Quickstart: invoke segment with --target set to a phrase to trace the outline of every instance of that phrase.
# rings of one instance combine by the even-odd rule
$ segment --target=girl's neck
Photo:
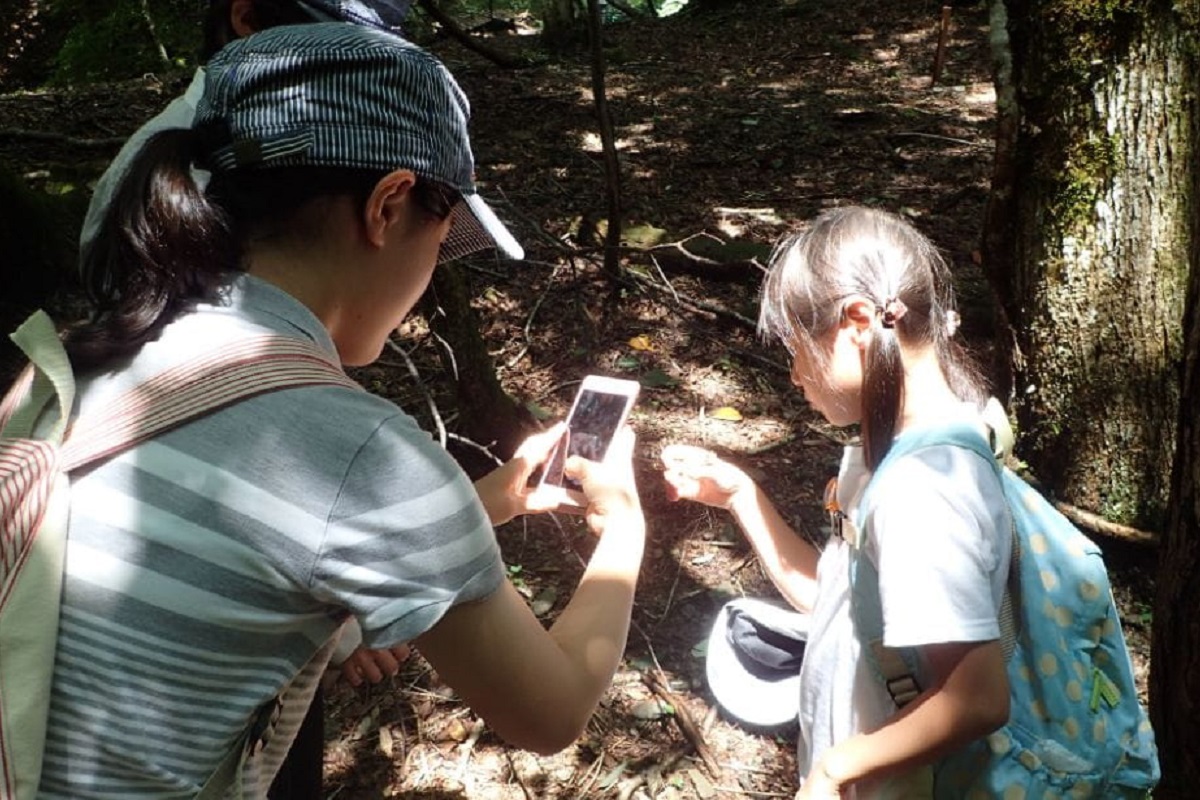
[[[943,420],[961,406],[963,401],[954,393],[945,377],[935,352],[932,348],[905,358],[905,375],[904,400],[896,433],[912,427]]]

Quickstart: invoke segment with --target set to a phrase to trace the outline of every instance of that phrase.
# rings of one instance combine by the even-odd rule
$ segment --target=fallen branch
[[[670,689],[665,678],[659,670],[643,673],[643,680],[654,693],[674,710],[674,717],[682,732],[696,752],[710,777],[717,778],[720,774],[720,767],[709,748],[701,730],[687,709]]]
[[[434,0],[418,0],[418,6],[443,28],[450,36],[469,50],[478,54],[498,65],[507,68],[516,68],[527,66],[526,60],[508,55],[484,44],[461,27],[452,17],[442,10]]]
[[[1156,547],[1160,539],[1158,534],[1107,520],[1094,513],[1061,501],[1054,501],[1054,506],[1075,525],[1097,534],[1135,544]]]
[[[647,288],[664,295],[670,295],[672,299],[680,305],[694,311],[706,313],[733,321],[752,330],[757,330],[757,322],[734,311],[678,293],[672,288],[668,289],[625,269],[622,279],[627,283],[637,288]]]

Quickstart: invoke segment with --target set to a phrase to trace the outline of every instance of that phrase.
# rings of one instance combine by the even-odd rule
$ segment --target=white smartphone
[[[547,461],[537,491],[546,493],[564,506],[585,507],[586,499],[579,483],[563,474],[563,467],[568,457],[575,455],[594,461],[604,461],[613,437],[626,421],[640,389],[639,382],[589,374],[582,381],[567,418],[567,431]]]

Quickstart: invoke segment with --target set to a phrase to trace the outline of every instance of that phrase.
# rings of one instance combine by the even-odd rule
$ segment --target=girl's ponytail
[[[886,455],[896,434],[897,425],[904,399],[904,370],[900,345],[900,334],[897,327],[908,309],[898,297],[892,297],[876,308],[875,318],[872,323],[874,330],[866,347],[863,369],[863,385],[861,399],[861,429],[865,461],[870,470],[875,470]]]
[[[237,266],[238,248],[223,212],[208,200],[192,174],[199,134],[189,129],[164,130],[149,138],[129,167],[105,215],[100,231],[82,258],[82,284],[94,311],[88,319],[70,331],[65,343],[75,369],[97,368],[134,351],[157,336],[163,326],[188,304],[209,297],[223,273]]]

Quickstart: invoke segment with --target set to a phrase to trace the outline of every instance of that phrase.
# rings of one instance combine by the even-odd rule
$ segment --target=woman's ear
[[[392,172],[382,178],[376,185],[368,199],[363,210],[365,230],[368,241],[376,247],[381,247],[385,242],[386,236],[394,226],[404,221],[410,213],[407,206],[412,200],[412,189],[416,182],[416,174],[410,170],[403,169]]]
[[[235,0],[230,4],[229,17],[230,28],[238,39],[257,32],[258,28],[253,0]]]

